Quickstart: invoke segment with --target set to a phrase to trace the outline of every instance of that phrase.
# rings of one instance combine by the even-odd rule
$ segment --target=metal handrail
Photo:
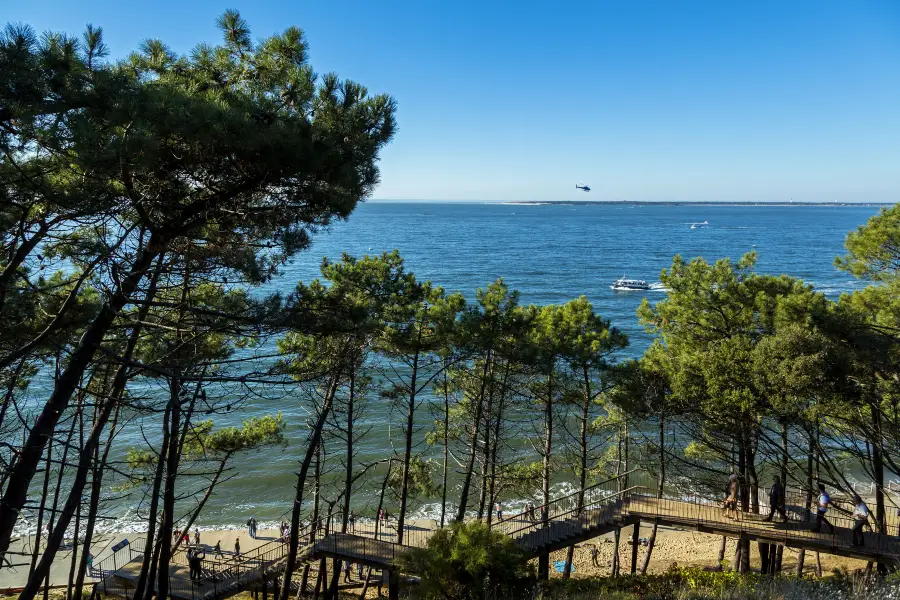
[[[555,498],[548,503],[548,506],[564,501],[568,499],[575,498],[582,494],[586,494],[598,487],[602,486],[614,481],[617,481],[640,470],[636,468],[610,478],[587,487],[582,490],[577,491],[561,497]],[[528,515],[529,511],[526,510],[496,521],[492,521],[491,527],[500,526],[501,524],[515,520],[521,520],[521,517]],[[536,509],[544,509],[544,504],[534,507]]]
[[[517,529],[504,532],[507,536],[514,538],[522,537],[527,534],[521,532],[529,532],[549,528],[555,523],[563,522],[573,515],[581,516],[582,513],[608,507],[616,504],[614,500],[624,500],[627,494],[631,493],[638,489],[644,489],[643,486],[633,486],[622,490],[609,491],[606,495],[586,503],[580,507],[576,506],[563,511],[554,513]]]

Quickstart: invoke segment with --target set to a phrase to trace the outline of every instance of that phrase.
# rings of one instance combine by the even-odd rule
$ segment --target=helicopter
[[[577,184],[575,185],[576,189],[580,189],[584,191],[585,192],[589,192],[591,189],[588,185],[580,186]]]

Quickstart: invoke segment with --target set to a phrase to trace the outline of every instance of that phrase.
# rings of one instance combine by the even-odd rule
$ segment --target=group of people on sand
[[[865,546],[863,528],[868,524],[869,510],[866,504],[858,494],[853,494],[854,509],[850,516],[853,522],[852,531],[852,546]],[[777,475],[769,492],[769,514],[763,521],[771,522],[777,512],[784,523],[788,522],[785,499],[786,494],[784,484]],[[828,526],[830,534],[835,531],[834,525],[826,518],[832,502],[824,484],[819,482],[818,487],[819,494],[816,501],[815,523],[811,532],[821,533],[824,525]],[[737,518],[738,510],[737,506],[740,493],[740,487],[739,478],[732,466],[728,480],[726,497],[723,504],[723,510],[726,516],[732,519]]]

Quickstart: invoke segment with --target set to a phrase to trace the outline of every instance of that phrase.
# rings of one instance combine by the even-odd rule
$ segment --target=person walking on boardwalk
[[[732,466],[731,473],[728,479],[728,492],[723,507],[723,512],[730,518],[734,519],[737,515],[737,503],[739,487],[739,479]]]
[[[241,553],[240,552],[240,547],[239,538],[235,538],[234,551],[234,556],[236,557],[240,557]]]
[[[529,521],[533,523],[536,522],[535,508],[533,503],[528,503],[526,509],[527,514]]]
[[[357,569],[357,579],[361,581],[363,577],[363,565],[361,562],[357,562],[359,563],[356,563]]]
[[[859,495],[854,495],[855,506],[852,515],[854,522],[852,530],[852,545],[857,546],[864,546],[864,537],[862,527],[867,524],[869,515],[869,509]]]
[[[819,494],[817,503],[816,518],[815,526],[812,531],[816,533],[820,532],[823,524],[827,524],[831,532],[834,532],[834,526],[827,520],[826,516],[831,500],[825,488],[824,484],[819,483]]]
[[[215,553],[213,558],[220,559],[223,557],[221,549],[221,540],[218,540],[215,545],[214,550]]]
[[[344,561],[343,566],[343,571],[344,577],[343,579],[344,583],[351,583],[350,573],[351,575],[351,563],[348,561]]]
[[[779,477],[776,476],[769,493],[769,514],[764,521],[772,521],[776,511],[781,515],[783,522],[787,522],[788,518],[786,514],[785,505],[785,491]]]

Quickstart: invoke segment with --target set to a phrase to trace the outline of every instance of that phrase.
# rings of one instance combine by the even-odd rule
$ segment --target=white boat
[[[708,226],[708,221],[702,221],[704,222],[692,223],[690,228],[692,229],[696,229],[701,228]]]
[[[638,280],[628,279],[623,276],[623,277],[615,281],[610,287],[613,291],[649,291],[651,288],[650,284],[643,280]]]

